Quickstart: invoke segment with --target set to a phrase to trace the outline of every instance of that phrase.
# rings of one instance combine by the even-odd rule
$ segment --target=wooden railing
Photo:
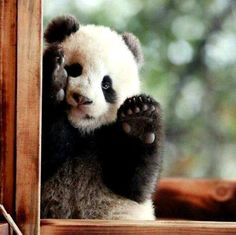
[[[156,212],[157,216],[163,218],[171,218],[186,219],[197,220],[220,221],[236,221],[236,181],[225,180],[189,179],[174,179],[169,178],[161,180],[161,181],[158,187],[158,190],[154,197]]]
[[[205,234],[210,235],[232,235],[236,234],[236,223],[228,222],[223,223],[217,222],[182,221],[168,220],[161,220],[152,222],[144,221],[110,221],[88,220],[41,220],[41,235],[67,235],[105,235],[103,234],[110,235],[162,235],[201,235]]]

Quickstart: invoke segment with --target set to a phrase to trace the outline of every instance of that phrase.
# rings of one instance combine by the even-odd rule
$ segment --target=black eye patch
[[[112,88],[112,82],[111,78],[107,75],[103,77],[102,85],[102,89],[104,90],[108,90],[108,89]]]
[[[111,80],[110,76],[107,75],[103,77],[103,79],[102,84],[101,84],[105,99],[108,103],[115,103],[116,99],[116,93],[114,89],[112,87],[112,78]]]
[[[81,75],[82,73],[83,68],[82,67],[79,63],[73,63],[75,64],[67,65],[65,67],[66,72],[67,70],[68,76],[74,77],[77,77]]]

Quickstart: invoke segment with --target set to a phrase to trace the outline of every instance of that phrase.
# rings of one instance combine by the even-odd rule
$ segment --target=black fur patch
[[[160,150],[162,142],[162,128],[159,104],[152,99],[144,95],[140,95],[127,99],[118,111],[118,118],[116,124],[100,131],[100,136],[98,140],[103,150],[101,158],[102,160],[103,178],[106,185],[114,192],[137,202],[143,202],[150,197],[154,190],[155,185],[160,173],[160,167],[161,163]],[[141,133],[147,131],[152,131],[156,137],[155,141],[151,144],[145,144],[138,136],[127,134],[123,131],[121,125],[125,118],[128,120],[130,115],[124,118],[120,115],[128,109],[135,110],[134,102],[128,102],[133,100],[135,97],[136,101],[135,104],[141,108],[145,103],[149,108],[145,111],[137,113],[133,112],[131,122],[136,130]],[[150,111],[153,104],[157,111]]]
[[[109,103],[115,103],[115,102],[117,98],[116,92],[115,91],[112,87],[112,81],[110,77],[111,76],[105,75],[107,76],[104,76],[102,83],[102,89],[104,94],[105,100]]]
[[[63,64],[64,58],[63,60],[64,54],[62,48],[57,44],[50,44],[52,45],[48,46],[44,52],[43,59],[43,104],[45,107],[49,107],[49,112],[53,112],[52,109],[51,105],[54,106],[58,104],[59,102],[61,103],[65,96],[65,89],[67,85],[67,74],[65,70],[64,69],[64,62]]]
[[[66,39],[65,38],[79,30],[79,23],[74,16],[61,16],[53,19],[49,24],[45,31],[44,36],[46,42],[51,43],[59,43]]]
[[[82,73],[83,67],[78,63],[74,63],[76,64],[67,65],[65,66],[65,70],[66,70],[69,76],[73,77],[77,77],[81,75]]]

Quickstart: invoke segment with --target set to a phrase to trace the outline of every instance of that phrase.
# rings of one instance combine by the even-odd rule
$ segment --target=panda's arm
[[[51,125],[47,125],[46,120],[43,124],[42,129],[42,180],[43,182],[55,173],[60,166],[68,160],[72,158],[76,152],[75,147],[76,149],[76,141],[79,137],[76,131],[69,123],[66,117],[61,116],[60,118],[53,120],[55,121]]]
[[[72,136],[70,127],[67,123],[65,108],[66,110],[66,102],[64,101],[66,82],[67,84],[67,75],[63,67],[63,53],[61,49],[56,45],[50,45],[45,51],[43,57],[43,89],[42,112],[42,179],[44,180],[56,170],[58,166],[64,162],[70,148],[71,147],[65,144],[70,141],[71,136]]]
[[[101,156],[104,181],[110,189],[119,194],[138,202],[142,202],[150,198],[153,191],[160,172],[161,157],[160,156],[160,150],[162,139],[162,129],[159,104],[151,98],[144,95],[140,95],[127,100],[118,112],[118,118],[117,122],[107,128],[100,139],[101,143],[103,143],[103,152]]]
[[[59,115],[57,113],[63,111],[63,106],[65,106],[65,94],[67,83],[67,73],[64,67],[64,54],[63,50],[59,44],[72,34],[79,30],[79,23],[76,18],[70,15],[63,16],[59,16],[53,19],[48,25],[44,33],[44,38],[47,46],[44,52],[43,59],[43,114],[48,114],[47,118],[52,118],[54,123],[54,117]],[[45,109],[48,112],[44,112]]]
[[[56,113],[54,112],[58,110],[62,111],[63,110],[63,106],[65,106],[65,91],[67,84],[67,73],[65,69],[64,68],[64,55],[63,51],[59,46],[55,44],[56,45],[51,45],[47,48],[46,49],[43,56],[43,107],[44,109],[48,108],[47,113],[51,112],[52,113]]]

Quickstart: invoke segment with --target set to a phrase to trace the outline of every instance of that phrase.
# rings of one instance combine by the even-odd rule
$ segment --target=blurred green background
[[[236,178],[236,48],[236,1],[224,0],[70,0],[44,0],[44,27],[53,16],[64,14],[74,14],[82,24],[99,24],[108,26],[120,32],[129,31],[138,36],[142,44],[145,58],[145,63],[141,72],[143,91],[155,97],[162,104],[164,115],[166,139],[164,151],[164,159],[163,176],[170,176],[224,178]]]

